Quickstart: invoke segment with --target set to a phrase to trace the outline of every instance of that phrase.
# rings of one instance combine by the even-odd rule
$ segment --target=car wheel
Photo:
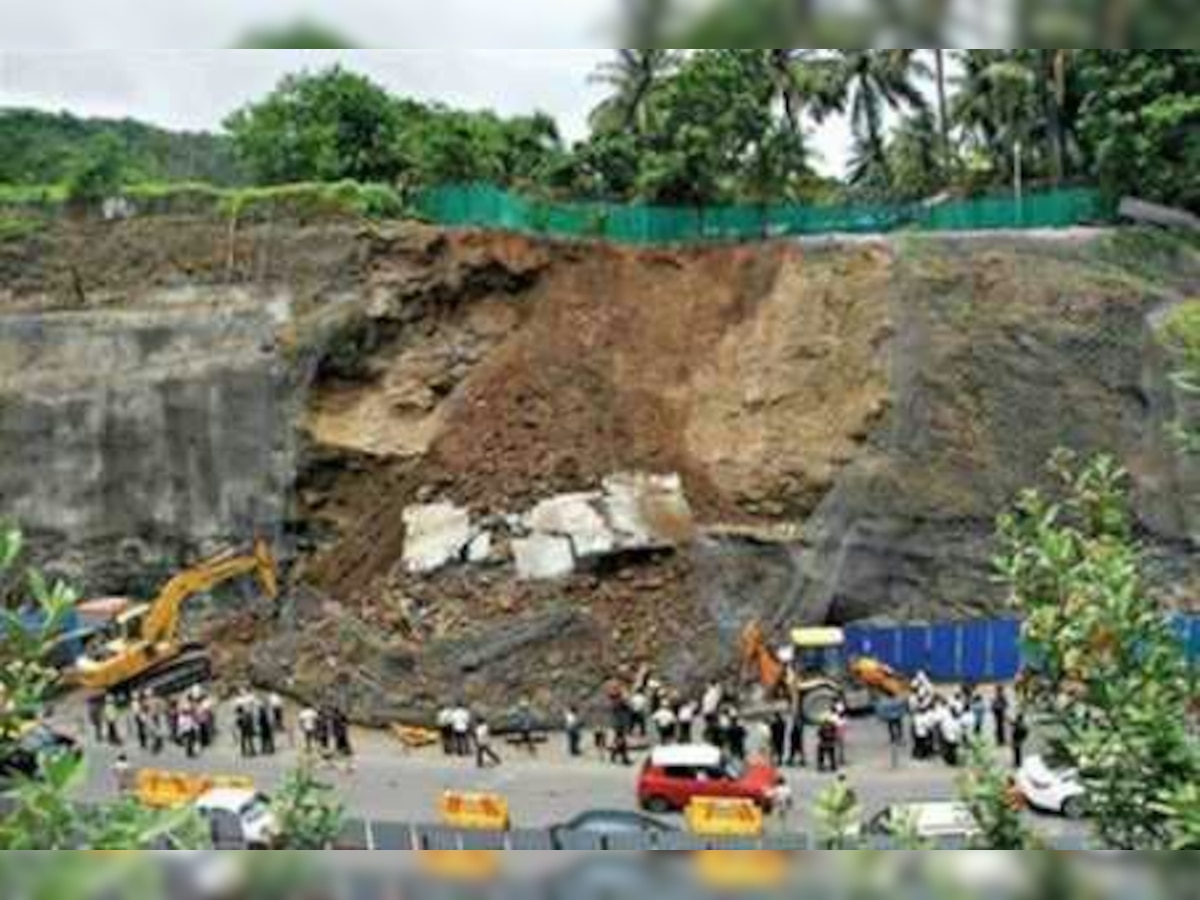
[[[644,806],[645,810],[656,815],[662,815],[667,814],[673,811],[673,805],[663,797],[651,797],[645,801]]]
[[[1083,796],[1076,796],[1066,800],[1063,806],[1063,814],[1067,819],[1078,821],[1086,818],[1088,811],[1086,800]]]

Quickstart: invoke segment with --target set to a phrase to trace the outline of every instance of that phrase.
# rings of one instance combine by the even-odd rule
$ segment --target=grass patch
[[[298,184],[238,189],[219,188],[205,183],[146,183],[127,185],[119,194],[131,202],[137,215],[184,215],[217,216],[245,221],[297,220],[302,222],[346,217],[373,219],[401,218],[411,213],[399,192],[388,185],[351,182]],[[67,189],[64,185],[41,186],[0,185],[0,208],[58,210],[68,202]]]
[[[1179,364],[1188,371],[1200,373],[1200,299],[1194,299],[1181,304],[1171,311],[1163,322],[1160,333],[1161,338],[1175,356]]]
[[[46,229],[48,222],[43,218],[27,215],[0,213],[0,243],[25,239]]]

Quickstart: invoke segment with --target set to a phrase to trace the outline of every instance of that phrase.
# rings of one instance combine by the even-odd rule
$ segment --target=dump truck
[[[160,694],[175,693],[212,679],[211,659],[203,646],[182,643],[178,636],[182,608],[189,599],[231,581],[251,574],[255,575],[264,594],[273,601],[278,597],[278,576],[274,557],[267,543],[259,539],[251,552],[240,555],[228,551],[178,574],[166,583],[152,602],[132,607],[117,617],[110,627],[111,637],[76,661],[70,676],[71,682],[92,691],[107,692],[126,698],[138,691],[150,690]]]

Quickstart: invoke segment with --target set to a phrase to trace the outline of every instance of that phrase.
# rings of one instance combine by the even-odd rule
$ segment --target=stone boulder
[[[472,529],[470,512],[449,503],[439,503],[409,507],[403,513],[406,532],[403,556],[405,569],[411,574],[430,574],[450,564],[461,560],[465,552],[477,535]]]
[[[570,539],[544,534],[536,534],[528,538],[515,540],[512,544],[518,575],[523,580],[534,581],[563,579],[575,573],[575,557]]]

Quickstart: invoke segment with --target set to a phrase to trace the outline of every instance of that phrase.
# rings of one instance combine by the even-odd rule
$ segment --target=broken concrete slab
[[[570,538],[538,534],[527,538],[513,541],[512,545],[519,577],[523,580],[555,580],[571,576],[575,571],[575,558]]]
[[[479,565],[489,562],[492,558],[493,546],[493,539],[491,533],[483,530],[472,539],[466,550],[466,559],[468,563]]]
[[[528,516],[528,525],[534,532],[570,538],[576,558],[584,558],[602,556],[612,553],[616,547],[616,536],[598,508],[603,504],[603,496],[597,493],[581,493],[555,497],[541,503]]]
[[[616,537],[617,550],[667,549],[678,546],[690,540],[694,534],[695,520],[686,496],[681,478],[677,475],[658,476],[639,473],[614,475],[604,481],[606,518]]]
[[[472,530],[470,512],[447,502],[410,507],[403,512],[406,531],[406,537],[403,556],[405,569],[412,574],[430,574],[454,562],[461,560],[464,552],[475,536]]]

